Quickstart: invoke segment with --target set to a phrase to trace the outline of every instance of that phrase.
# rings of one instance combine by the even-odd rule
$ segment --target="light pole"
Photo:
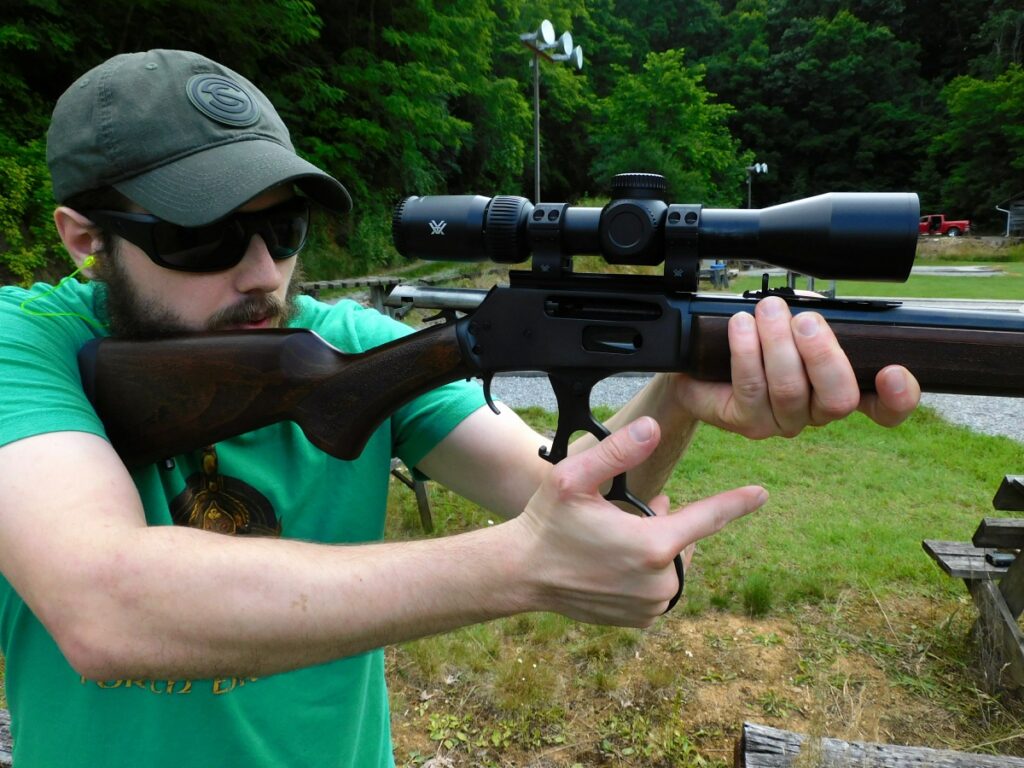
[[[571,33],[567,31],[556,39],[555,30],[550,21],[545,19],[536,31],[520,35],[520,40],[533,54],[534,93],[535,189],[534,204],[540,203],[540,136],[539,65],[541,57],[553,62],[572,62],[580,71],[583,66],[583,52],[580,46],[573,47],[573,41]]]
[[[746,167],[747,175],[748,199],[748,209],[752,207],[752,176],[755,174],[768,173],[768,167],[766,163],[756,163],[753,165]]]

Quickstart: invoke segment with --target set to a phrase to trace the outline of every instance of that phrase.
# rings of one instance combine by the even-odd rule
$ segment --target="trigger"
[[[494,403],[491,394],[491,385],[493,378],[493,374],[490,374],[483,379],[484,396],[487,404],[493,413],[497,415],[501,413]]]

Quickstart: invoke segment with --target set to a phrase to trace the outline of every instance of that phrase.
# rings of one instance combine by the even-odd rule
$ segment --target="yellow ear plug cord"
[[[106,326],[91,317],[73,312],[39,312],[29,308],[28,305],[36,301],[50,296],[57,292],[67,281],[77,276],[83,269],[87,269],[95,265],[97,261],[95,255],[90,254],[77,269],[60,280],[57,285],[42,294],[28,298],[20,304],[20,308],[28,314],[37,317],[78,317],[97,328],[105,330]]]

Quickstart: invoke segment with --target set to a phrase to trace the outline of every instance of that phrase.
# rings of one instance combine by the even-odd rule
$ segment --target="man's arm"
[[[657,424],[643,419],[638,440],[625,428],[592,450],[570,458],[548,472],[525,513],[510,522],[457,536],[413,542],[336,546],[277,539],[234,537],[175,526],[147,527],[136,489],[116,454],[104,439],[81,432],[50,433],[17,441],[0,448],[0,568],[51,634],[73,667],[86,677],[98,679],[265,675],[358,653],[369,649],[523,611],[556,610],[587,621],[646,627],[660,614],[677,587],[671,558],[691,542],[764,503],[761,489],[740,489],[691,506],[686,514],[644,519],[624,514],[598,496],[598,487],[604,480],[647,459],[658,443]]]

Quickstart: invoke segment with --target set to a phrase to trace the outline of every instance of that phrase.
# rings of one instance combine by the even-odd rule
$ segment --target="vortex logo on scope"
[[[245,127],[256,123],[260,116],[260,109],[254,98],[241,86],[226,76],[204,74],[192,76],[186,84],[186,92],[190,101],[199,111],[218,122],[236,127]]]

